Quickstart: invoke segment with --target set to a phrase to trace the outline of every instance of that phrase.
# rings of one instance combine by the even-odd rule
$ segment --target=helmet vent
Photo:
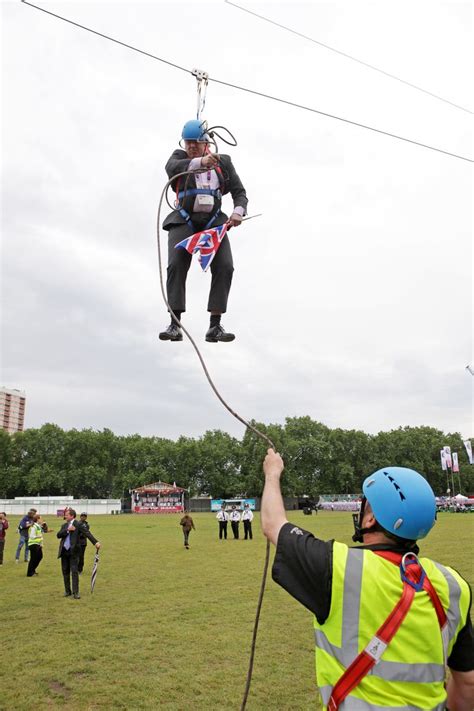
[[[402,491],[400,486],[397,483],[393,477],[386,472],[383,472],[384,474],[392,484],[397,492],[399,496],[401,501],[405,501],[407,499],[406,498]]]
[[[402,524],[404,519],[400,518],[396,520],[393,527],[396,531]]]

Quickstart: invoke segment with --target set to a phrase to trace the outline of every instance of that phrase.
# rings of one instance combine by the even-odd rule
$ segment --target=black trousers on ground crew
[[[197,226],[195,231],[186,224],[173,226],[169,231],[168,240],[167,296],[172,311],[186,311],[186,278],[192,259],[192,255],[182,248],[175,248],[176,244],[203,228]],[[215,257],[211,263],[210,270],[212,276],[207,309],[209,312],[226,313],[227,305],[234,269],[231,248],[229,238],[225,235]],[[196,254],[193,261],[197,261]],[[200,268],[196,264],[194,268]]]
[[[228,522],[226,521],[219,521],[219,539],[223,539],[221,538],[227,539],[227,526]]]
[[[32,577],[35,573],[37,568],[43,557],[43,553],[42,546],[38,544],[34,544],[29,547],[30,557],[27,572],[27,576]]]

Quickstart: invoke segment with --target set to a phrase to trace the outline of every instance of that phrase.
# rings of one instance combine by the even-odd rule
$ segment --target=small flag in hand
[[[97,550],[96,551],[92,570],[91,579],[91,593],[92,595],[95,585],[97,576],[97,572],[99,559],[99,554]]]
[[[229,223],[225,223],[215,228],[204,230],[194,234],[178,243],[175,248],[181,247],[185,249],[191,254],[198,253],[198,260],[203,271],[207,271],[218,250],[223,239],[229,227]]]

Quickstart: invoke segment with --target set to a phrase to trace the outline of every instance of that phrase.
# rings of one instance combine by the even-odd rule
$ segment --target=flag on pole
[[[99,554],[97,550],[96,548],[96,550],[92,571],[91,578],[91,593],[92,595],[95,585],[97,576],[97,572],[99,559]]]
[[[451,469],[452,468],[452,464],[451,449],[449,446],[446,446],[442,448],[445,453],[445,459],[447,467]]]
[[[440,452],[441,466],[443,471],[447,471],[447,466],[444,449],[441,449]]]
[[[467,454],[469,462],[469,464],[473,465],[473,458],[472,445],[470,440],[464,440],[463,443],[465,447]]]
[[[179,247],[185,249],[191,254],[198,253],[198,260],[201,267],[204,272],[208,269],[212,262],[229,227],[229,223],[227,222],[222,225],[196,233],[178,243],[175,248]]]
[[[455,452],[453,452],[452,455],[452,469],[454,473],[459,473],[459,467],[458,458],[458,454]]]

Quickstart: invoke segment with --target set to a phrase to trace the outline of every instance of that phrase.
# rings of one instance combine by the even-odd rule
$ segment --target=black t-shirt
[[[315,615],[319,624],[324,624],[329,615],[331,602],[332,582],[333,540],[325,541],[318,539],[312,534],[288,522],[280,530],[272,572],[273,580]],[[455,671],[474,671],[474,638],[469,607],[467,622],[458,636],[448,661],[448,666]],[[407,552],[394,546],[377,544],[357,547],[372,550],[389,550],[402,553]]]

